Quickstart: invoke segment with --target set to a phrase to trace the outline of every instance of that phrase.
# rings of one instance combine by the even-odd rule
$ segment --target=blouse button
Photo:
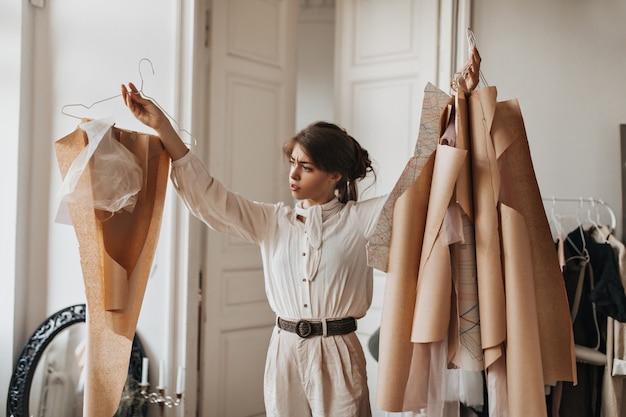
[[[304,308],[307,308],[308,306],[308,304],[304,304]]]
[[[302,282],[306,282],[308,280],[306,278],[302,278]]]
[[[306,253],[304,252],[302,252],[302,256],[306,256]]]

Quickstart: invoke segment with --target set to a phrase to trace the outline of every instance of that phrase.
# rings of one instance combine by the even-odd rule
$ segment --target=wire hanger
[[[153,63],[149,58],[141,58],[138,63],[138,71],[140,79],[140,86],[139,91],[142,97],[150,100],[174,123],[180,132],[184,132],[191,137],[193,141],[192,145],[195,146],[197,142],[196,138],[188,131],[181,128],[177,120],[170,115],[155,99],[145,94],[143,90],[144,83],[144,79],[141,66],[144,61],[148,62],[153,76],[155,73]],[[121,93],[113,96],[98,100],[88,105],[80,103],[66,104],[61,109],[61,113],[67,116],[83,120],[83,117],[82,117],[71,114],[66,111],[66,108],[71,107],[81,107],[87,110],[98,104],[121,97]]]
[[[578,218],[578,222],[581,223],[580,211],[586,201],[591,206],[587,211],[587,215],[584,219],[593,225],[600,224],[599,217],[599,207],[602,206],[608,213],[610,220],[609,224],[605,225],[609,227],[611,232],[615,231],[616,223],[616,216],[611,206],[601,199],[592,197],[584,198],[582,197],[574,198],[552,197],[547,197],[541,198],[545,201],[552,201],[552,207],[551,211],[555,211],[555,206],[557,202],[578,203],[578,209],[575,216]],[[591,219],[591,214],[592,210],[595,210],[595,220]]]
[[[557,200],[553,196],[552,200],[552,204],[550,212],[552,221],[556,230],[557,238],[562,239],[568,242],[573,250],[577,253],[576,257],[584,258],[588,258],[586,246],[586,242],[581,223],[578,213],[574,214],[565,214],[557,213],[556,208],[556,204]],[[582,247],[580,248],[574,243],[570,237],[569,233],[566,232],[563,226],[563,220],[567,219],[574,220],[577,224],[576,229],[580,234]]]
[[[65,108],[72,107],[81,107],[87,110],[98,104],[121,97],[121,93],[113,96],[98,100],[88,105],[80,103],[67,104],[62,107],[61,113],[67,116],[79,119],[83,119],[83,117],[72,114],[67,112]],[[147,61],[150,65],[152,70],[152,74],[154,75],[154,68],[151,61],[146,58],[141,58],[138,64],[138,71],[140,79],[140,87],[139,91],[143,94],[143,85],[144,81],[143,74],[141,70],[141,65],[143,61]]]
[[[562,215],[556,212],[556,201],[553,197],[552,204],[550,210],[550,219],[555,229],[555,233],[558,238],[564,238],[567,234],[564,229],[562,223]]]

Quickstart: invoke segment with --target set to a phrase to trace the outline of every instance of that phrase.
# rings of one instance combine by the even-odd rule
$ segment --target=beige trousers
[[[304,339],[295,334],[275,328],[269,346],[266,363],[264,389],[266,412],[267,417],[324,417],[367,417],[371,416],[370,401],[367,380],[365,356],[356,333],[340,336],[315,336]]]

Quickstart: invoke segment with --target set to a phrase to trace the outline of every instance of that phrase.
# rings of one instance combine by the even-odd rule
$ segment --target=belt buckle
[[[312,325],[310,321],[304,320],[300,319],[302,320],[297,321],[295,328],[295,333],[302,338],[306,338],[310,336],[312,333]]]

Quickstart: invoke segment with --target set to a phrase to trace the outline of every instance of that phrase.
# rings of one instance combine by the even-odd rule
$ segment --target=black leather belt
[[[323,329],[323,323],[319,321],[312,321],[303,319],[296,321],[291,321],[278,318],[277,321],[277,326],[283,330],[294,333],[303,338],[307,338],[313,336],[320,336],[324,334]],[[351,317],[337,320],[326,320],[326,335],[328,336],[349,334],[357,330],[357,326],[356,319]]]

